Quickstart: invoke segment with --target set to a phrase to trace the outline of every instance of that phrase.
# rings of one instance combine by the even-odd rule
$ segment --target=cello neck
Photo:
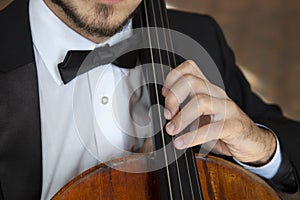
[[[177,200],[186,199],[203,200],[202,195],[201,188],[194,156],[192,149],[188,149],[184,151],[178,150],[173,146],[173,137],[166,133],[165,128],[166,121],[161,113],[163,113],[162,107],[164,107],[164,99],[160,92],[163,85],[155,84],[148,85],[150,95],[151,105],[162,105],[155,111],[151,113],[152,122],[153,130],[157,130],[157,126],[160,131],[159,133],[152,133],[154,136],[154,148],[155,152],[163,152],[156,154],[158,162],[164,162],[164,167],[157,171],[158,176],[161,199],[168,199]],[[163,38],[156,38],[160,36],[152,31],[148,31],[149,43],[154,42],[157,44],[162,40],[164,41],[167,51],[163,51],[159,49],[148,49],[143,53],[149,55],[143,56],[149,60],[141,62],[148,62],[155,63],[155,67],[153,64],[153,69],[149,69],[147,74],[155,79],[160,78],[163,80],[155,80],[156,83],[162,83],[164,79],[165,70],[163,70],[163,65],[167,65],[172,68],[177,67],[178,60],[174,53],[172,39],[168,31],[168,21],[165,0],[143,0],[139,11],[140,20],[142,27],[146,28],[151,27],[155,27],[164,28]]]

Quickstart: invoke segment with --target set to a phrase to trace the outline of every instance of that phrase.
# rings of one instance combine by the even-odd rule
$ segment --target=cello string
[[[144,4],[146,19],[146,23],[147,27],[148,37],[150,49],[150,54],[152,63],[152,67],[154,82],[155,89],[156,95],[156,100],[158,104],[159,105],[160,105],[159,100],[157,84],[157,80],[155,70],[154,56],[153,53],[151,36],[150,31],[149,22],[149,18],[147,5],[146,0],[144,0]],[[170,196],[170,199],[173,200],[172,189],[170,178],[170,175],[168,166],[166,149],[165,144],[164,131],[163,129],[161,113],[160,109],[159,107],[158,112],[160,123],[161,133],[162,137],[163,147],[165,159],[165,163],[167,174],[168,184]]]
[[[161,3],[158,3],[159,11],[162,25],[163,29],[162,30],[166,47],[167,53],[166,53],[168,61],[168,65],[170,68],[171,64],[171,60],[169,54],[170,50],[169,49],[168,40],[172,45],[172,40],[169,32],[169,38],[167,39],[165,28],[169,29],[168,23],[166,27],[164,21],[163,19],[165,18],[167,22],[168,22],[168,19],[166,13],[163,13],[166,15],[163,15],[162,10]],[[176,150],[173,145],[173,151],[175,156],[175,160],[177,172],[177,174],[180,190],[181,198],[184,199],[182,183],[180,173],[180,169],[177,158],[178,160],[177,150]],[[177,64],[174,53],[174,47],[173,49],[172,47],[171,52],[173,56],[174,68]],[[161,68],[163,76],[163,82],[165,82],[165,79],[163,67],[162,65]],[[172,70],[169,68],[166,70],[169,72]],[[172,142],[174,143],[174,137],[170,137],[172,138]],[[158,48],[160,54],[160,48]],[[163,3],[165,4],[164,0]],[[173,47],[173,45],[170,46]],[[158,34],[157,37],[158,39]],[[153,4],[153,1],[152,2]],[[154,13],[153,14],[154,16]]]
[[[164,17],[162,11],[161,4],[159,4],[159,7],[161,19],[165,18],[166,20],[166,26],[164,25],[164,21],[162,19],[163,26],[164,27],[167,27],[168,37],[170,43],[171,49],[171,54],[173,58],[174,65],[177,66],[177,62],[176,60],[173,42],[171,34],[169,27],[170,27],[169,24],[168,17],[166,11],[164,13]],[[188,177],[191,192],[193,200],[194,198],[194,192],[193,190],[191,177],[189,164],[187,159],[186,152],[185,150],[183,154],[185,158],[185,163],[187,167]],[[180,188],[182,191],[182,184],[181,182],[179,168],[177,160],[176,158],[176,163],[178,172],[178,176],[180,184]],[[166,48],[168,51],[169,52],[169,49],[166,34],[165,29],[163,29],[164,38],[165,40]],[[177,159],[177,152],[174,146],[173,145],[173,149],[176,157]],[[169,53],[168,52],[167,54],[170,65],[171,62],[169,57]],[[172,142],[174,142],[174,137],[172,137]]]
[[[163,82],[165,82],[165,76],[161,50],[160,39],[158,35],[157,26],[158,28],[157,24],[156,13],[155,15],[154,9],[152,9],[152,15],[153,13],[155,31],[158,48],[159,57],[160,61],[160,66],[162,77]],[[184,198],[182,184],[180,176],[180,169],[178,163],[176,150],[173,145],[173,152],[175,156],[176,169],[179,185],[181,198],[184,200]],[[163,29],[164,43],[166,46],[167,54],[166,52],[168,66],[171,66],[171,61],[170,61],[168,44],[166,36],[164,29]],[[163,28],[165,28],[162,12],[161,5],[159,1],[158,3],[159,11],[162,27]],[[151,0],[151,2],[152,8],[154,8],[155,7],[153,1],[154,0]],[[174,142],[174,138],[172,136],[172,142]],[[161,136],[164,137],[164,135]],[[166,158],[167,160],[169,159],[167,158]],[[165,17],[167,17],[166,15]],[[169,71],[168,69],[167,71]]]

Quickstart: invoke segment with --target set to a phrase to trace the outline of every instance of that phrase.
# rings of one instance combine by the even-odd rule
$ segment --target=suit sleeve
[[[281,164],[276,174],[269,182],[274,188],[283,193],[283,195],[287,194],[298,194],[296,199],[300,199],[299,192],[299,180],[296,172],[300,170],[300,155],[298,152],[300,145],[300,123],[289,119],[283,116],[281,109],[275,105],[269,105],[265,103],[254,93],[252,91],[249,84],[242,73],[240,69],[236,66],[233,52],[229,47],[219,26],[212,18],[208,17],[213,25],[220,47],[222,58],[223,71],[221,71],[226,91],[229,97],[237,103],[240,107],[254,122],[265,125],[274,131],[278,138],[281,145],[282,153],[283,155]]]

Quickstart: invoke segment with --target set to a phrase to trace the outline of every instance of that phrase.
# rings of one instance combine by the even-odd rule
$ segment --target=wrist
[[[273,132],[267,128],[262,126],[259,126],[260,131],[262,131],[262,133],[261,135],[263,138],[261,145],[262,145],[261,151],[256,154],[258,155],[257,157],[258,159],[254,161],[248,162],[245,164],[256,167],[262,166],[266,164],[272,160],[276,151],[277,145],[277,141],[275,136]]]
[[[275,153],[270,161],[265,164],[266,165],[257,166],[253,166],[245,164],[234,158],[235,161],[240,165],[246,169],[254,173],[267,179],[272,179],[277,173],[282,163],[282,158],[280,146],[278,139],[274,133],[276,140],[276,148]]]

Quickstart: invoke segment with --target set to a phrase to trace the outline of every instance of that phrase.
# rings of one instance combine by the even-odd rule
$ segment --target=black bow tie
[[[136,66],[138,55],[138,50],[127,52],[128,46],[132,40],[132,38],[123,41],[115,45],[111,46],[107,45],[102,47],[97,48],[92,51],[78,51],[74,50],[68,51],[67,55],[62,63],[58,64],[58,68],[62,79],[65,84],[69,82],[77,76],[87,72],[92,69],[99,66],[111,63],[119,67],[126,68],[133,68]]]

